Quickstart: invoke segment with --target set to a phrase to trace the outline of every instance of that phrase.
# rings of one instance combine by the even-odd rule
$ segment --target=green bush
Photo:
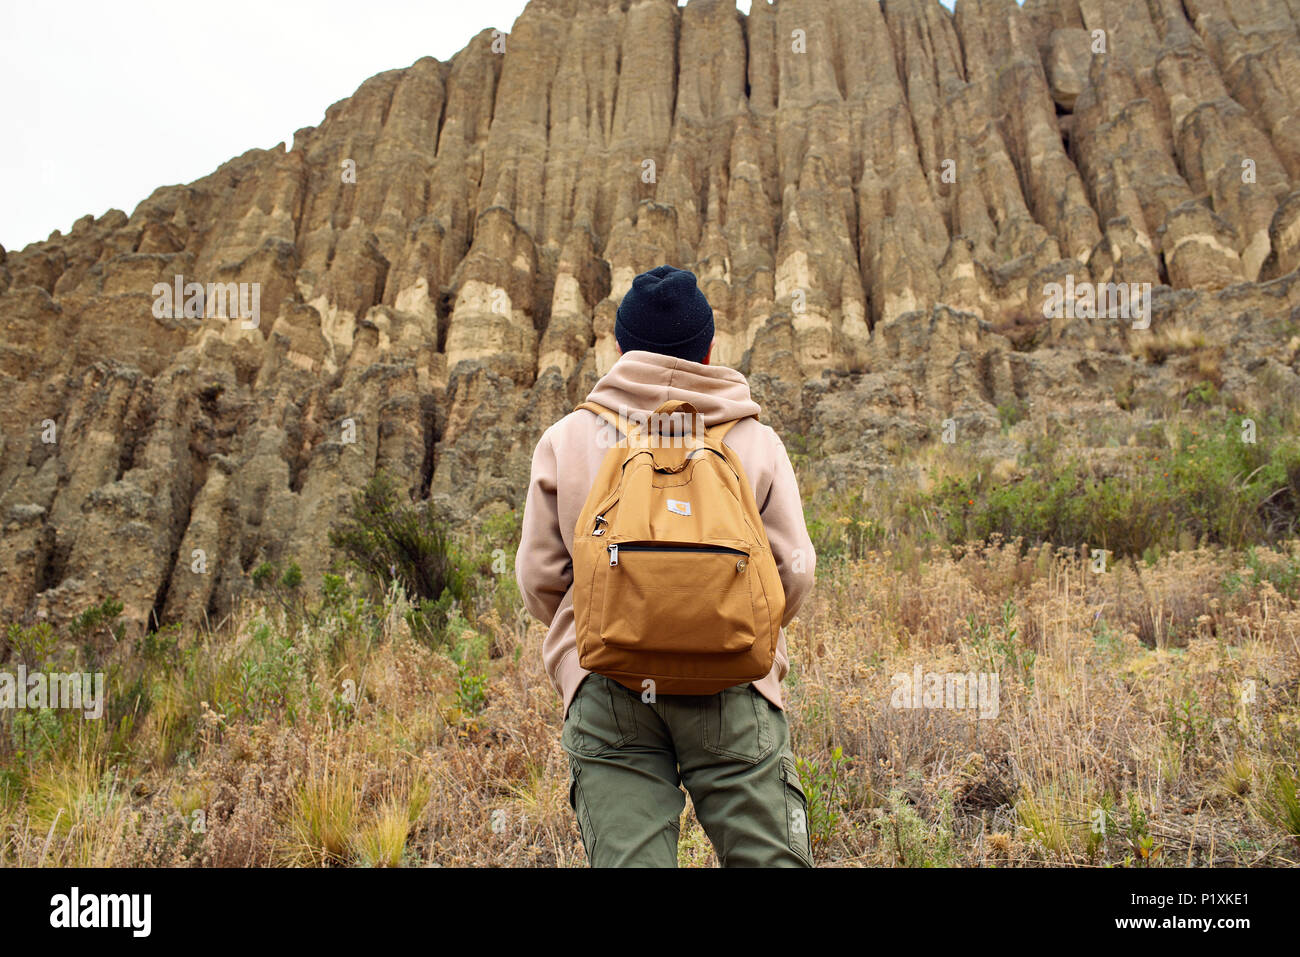
[[[894,789],[888,795],[890,813],[877,825],[882,829],[885,845],[891,847],[900,867],[952,867],[957,862],[954,845],[952,796],[947,791],[940,794],[937,819],[934,823],[927,822],[910,802],[906,793],[900,789]]]
[[[459,585],[450,538],[446,530],[426,508],[403,500],[395,483],[385,473],[377,473],[354,498],[350,512],[342,524],[330,532],[330,543],[363,571],[372,576],[386,587],[396,581],[414,601],[437,601],[451,586]]]
[[[305,599],[300,590],[303,578],[300,566],[292,558],[283,564],[277,561],[265,561],[259,564],[249,576],[255,588],[270,595],[284,610],[292,622],[298,622],[306,613]]]
[[[1252,574],[1252,584],[1259,585],[1266,581],[1270,582],[1279,593],[1293,597],[1300,597],[1300,554],[1282,557],[1279,561],[1268,561],[1259,555],[1257,549],[1252,547],[1246,551],[1246,563]]]
[[[78,641],[86,641],[101,633],[110,637],[115,641],[121,640],[125,632],[125,626],[119,619],[124,607],[123,603],[109,596],[99,604],[87,609],[75,618],[69,626],[69,632],[72,639]]]
[[[1115,557],[1134,556],[1153,563],[1164,553],[1204,543],[1238,549],[1284,541],[1300,531],[1300,444],[1276,418],[1256,417],[1258,441],[1243,442],[1243,416],[1235,415],[1214,423],[1207,416],[1169,436],[1163,427],[1139,430],[1130,459],[1104,465],[1081,449],[1065,449],[1058,434],[1037,433],[1027,436],[1016,479],[999,481],[989,463],[971,462],[967,469],[938,478],[927,492],[875,479],[859,490],[826,493],[805,498],[805,523],[820,560],[854,559],[879,548],[919,550],[999,538],[1074,547],[1086,544],[1107,550]],[[1273,565],[1251,565],[1257,582],[1267,577],[1284,594],[1300,590],[1300,559]]]
[[[5,637],[5,642],[20,662],[30,669],[38,669],[47,661],[53,653],[58,641],[51,625],[47,622],[40,622],[35,625],[25,628],[15,623],[9,625]]]
[[[236,681],[236,697],[230,704],[231,711],[257,721],[273,713],[283,712],[291,723],[296,719],[298,688],[305,678],[299,652],[291,636],[279,634],[266,622],[257,622],[252,629],[251,640],[239,661],[239,669]]]
[[[406,611],[405,617],[415,638],[431,648],[437,649],[445,643],[448,625],[455,614],[457,602],[450,590],[445,590],[437,600],[421,600]]]
[[[1184,427],[1172,449],[1145,449],[1141,461],[1121,474],[1099,475],[1082,456],[1029,460],[1027,475],[1013,483],[998,485],[984,472],[947,478],[918,504],[941,516],[943,538],[949,543],[985,540],[994,535],[1064,545],[1092,544],[1122,555],[1158,554],[1161,549],[1177,548],[1188,540],[1238,548],[1261,542],[1274,542],[1295,534],[1300,516],[1300,446],[1293,440],[1251,444],[1241,441],[1240,420],[1232,420],[1217,433],[1204,436]]]
[[[831,753],[830,761],[824,769],[816,760],[796,758],[796,770],[807,799],[808,817],[806,823],[811,843],[818,846],[824,845],[830,841],[840,821],[840,804],[846,784],[845,779],[846,763],[841,746],[836,746]]]

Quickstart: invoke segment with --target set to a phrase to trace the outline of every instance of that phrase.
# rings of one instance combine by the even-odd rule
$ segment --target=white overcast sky
[[[192,182],[248,149],[291,145],[294,130],[319,124],[327,106],[352,94],[365,79],[385,70],[408,66],[423,55],[448,60],[483,28],[510,31],[526,0],[222,0],[218,3],[183,0],[0,0],[0,244],[11,250],[45,238],[56,228],[66,233],[77,218],[117,208],[129,213],[158,186]],[[738,8],[747,13],[752,0],[735,0]]]

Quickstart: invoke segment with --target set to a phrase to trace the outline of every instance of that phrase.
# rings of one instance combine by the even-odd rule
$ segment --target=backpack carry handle
[[[679,412],[685,413],[695,416],[699,415],[698,409],[689,400],[668,400],[662,404],[656,409],[654,414],[661,415],[670,415]]]
[[[694,404],[687,400],[668,400],[655,410],[657,414],[671,414],[679,412],[698,418],[700,414]],[[742,416],[742,417],[726,421],[713,426],[704,426],[705,435],[701,436],[702,439],[714,439],[720,444],[724,436],[738,423],[743,419],[752,416]]]

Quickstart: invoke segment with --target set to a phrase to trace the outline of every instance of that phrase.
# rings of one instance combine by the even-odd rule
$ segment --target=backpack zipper
[[[630,543],[611,543],[607,547],[610,557],[609,566],[615,566],[619,564],[618,557],[620,549],[624,551],[646,551],[669,552],[702,553],[726,553],[746,556],[745,552],[739,549],[722,546],[704,546],[700,547],[678,546],[664,546]]]

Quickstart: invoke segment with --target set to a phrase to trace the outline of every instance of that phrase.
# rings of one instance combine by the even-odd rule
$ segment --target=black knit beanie
[[[714,334],[713,313],[692,272],[663,265],[636,276],[617,310],[614,333],[621,351],[644,350],[700,363],[707,357]]]

